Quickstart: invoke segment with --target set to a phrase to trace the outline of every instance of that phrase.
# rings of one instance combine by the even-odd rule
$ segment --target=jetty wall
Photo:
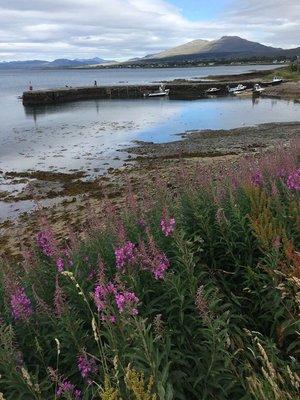
[[[54,104],[85,100],[102,99],[119,99],[142,98],[144,93],[151,92],[159,89],[159,84],[153,85],[129,85],[86,87],[68,87],[53,89],[27,91],[23,93],[22,99],[24,106],[33,106]],[[186,83],[171,83],[166,85],[166,88],[170,89],[170,93],[169,97],[172,99],[195,99],[207,96],[205,91],[211,87],[220,88],[219,95],[227,95],[227,82],[220,83],[216,82],[188,82]],[[254,81],[243,82],[239,81],[237,82],[230,82],[230,86],[233,87],[241,83],[247,86],[247,88],[253,88]]]

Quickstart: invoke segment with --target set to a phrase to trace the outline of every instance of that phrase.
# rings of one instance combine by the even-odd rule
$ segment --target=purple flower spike
[[[64,260],[62,258],[58,258],[56,261],[56,265],[58,272],[62,272],[64,269]]]
[[[37,238],[37,243],[43,254],[49,257],[53,255],[54,253],[53,239],[52,235],[50,231],[42,231],[38,233]]]
[[[300,168],[296,170],[289,175],[287,181],[287,187],[292,190],[300,190]]]
[[[127,264],[131,263],[134,259],[135,256],[134,252],[135,248],[135,244],[131,242],[127,242],[124,246],[119,248],[115,249],[116,263],[117,268],[120,269],[124,268],[126,264]]]
[[[257,172],[251,177],[251,181],[254,186],[259,186],[261,185],[263,181],[263,177],[261,172],[257,171],[259,172]]]
[[[162,218],[160,223],[161,229],[164,234],[166,237],[171,236],[174,231],[176,223],[175,219],[173,218],[168,218],[166,209],[164,209],[163,212]]]
[[[139,301],[139,300],[135,295],[133,292],[129,292],[127,291],[125,292],[116,294],[115,299],[118,309],[120,313],[128,312],[131,315],[137,315],[138,311],[136,307]]]
[[[88,357],[84,355],[80,355],[78,358],[77,362],[78,368],[80,372],[82,377],[85,379],[89,379],[91,376],[92,375],[97,373],[98,372],[98,368],[94,359],[92,358],[88,358]]]
[[[81,391],[75,387],[72,383],[65,379],[59,383],[58,388],[56,394],[57,397],[59,398],[63,397],[68,396],[68,399],[70,396],[74,397],[75,400],[80,400],[81,398]]]
[[[28,320],[32,314],[33,313],[30,300],[26,294],[24,288],[22,287],[18,287],[11,296],[11,298],[10,302],[11,306],[12,314],[15,320],[28,321]]]

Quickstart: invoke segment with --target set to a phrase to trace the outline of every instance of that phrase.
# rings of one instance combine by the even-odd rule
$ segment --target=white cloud
[[[300,17],[300,7],[297,0],[268,0],[260,1],[242,0],[234,2],[229,10],[218,20],[192,22],[183,17],[182,11],[164,0],[62,0],[58,2],[51,0],[0,0],[0,59],[52,59],[62,57],[89,57],[97,56],[105,58],[122,59],[153,53],[197,38],[212,39],[225,35],[237,35],[272,45],[285,47],[298,46],[300,41],[299,21]]]

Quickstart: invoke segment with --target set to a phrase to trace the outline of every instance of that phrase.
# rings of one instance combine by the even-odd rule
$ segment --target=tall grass
[[[42,220],[35,248],[24,250],[24,263],[17,266],[2,262],[0,285],[1,296],[0,307],[0,391],[4,399],[122,399],[151,400],[192,399],[283,400],[299,398],[300,379],[297,374],[299,350],[299,312],[300,256],[298,252],[300,236],[300,171],[297,162],[297,148],[293,147],[257,157],[246,157],[237,163],[224,162],[211,169],[200,164],[191,171],[183,168],[171,186],[160,177],[150,186],[136,195],[128,182],[126,203],[119,212],[107,199],[105,215],[100,219],[93,214],[85,227],[85,239],[81,241],[76,233],[66,233],[66,240],[59,244],[47,221]]]

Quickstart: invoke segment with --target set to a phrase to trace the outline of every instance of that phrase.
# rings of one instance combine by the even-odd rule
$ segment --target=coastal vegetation
[[[235,165],[225,160],[214,168],[200,164],[188,169],[183,166],[172,183],[162,175],[157,175],[152,185],[135,192],[129,179],[126,184],[125,202],[117,209],[108,197],[105,203],[105,213],[100,217],[91,206],[88,220],[82,228],[66,230],[65,239],[58,241],[50,224],[41,210],[38,233],[31,248],[23,248],[23,262],[11,264],[8,260],[2,260],[0,276],[0,399],[45,399],[154,400],[187,399],[286,400],[299,398],[300,380],[297,374],[299,351],[299,332],[300,240],[300,188],[299,143],[267,153],[242,157]]]
[[[283,79],[288,80],[296,81],[296,82],[300,81],[300,65],[295,63],[293,64],[292,62],[292,64],[286,67],[276,70],[273,74],[269,74],[266,78],[272,79],[272,78],[274,75],[275,72],[277,74],[275,75]]]

